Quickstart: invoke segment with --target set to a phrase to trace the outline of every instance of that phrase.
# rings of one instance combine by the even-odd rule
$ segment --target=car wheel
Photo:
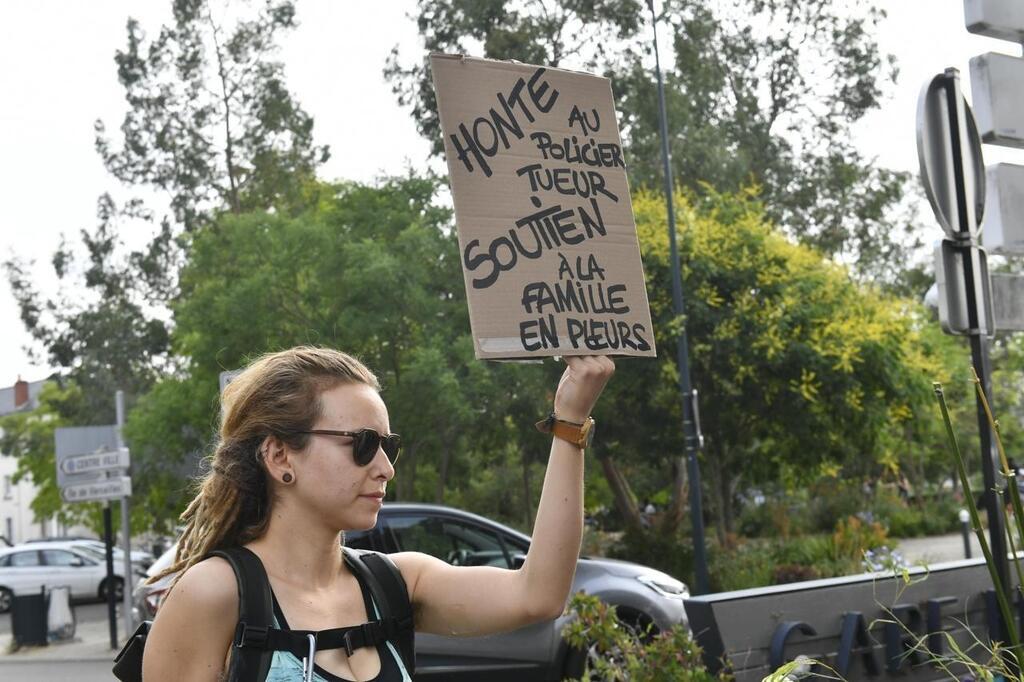
[[[124,580],[118,577],[112,579],[114,587],[114,594],[115,600],[119,600],[123,599],[124,593]],[[104,579],[99,588],[99,597],[102,599],[107,599],[107,579]]]
[[[580,679],[588,672],[591,682],[604,682],[604,679],[595,673],[597,660],[603,659],[614,664],[623,662],[623,655],[621,651],[615,650],[603,652],[599,651],[595,643],[591,643],[584,649],[569,648],[565,656],[563,667],[562,678]],[[653,620],[645,613],[630,610],[619,607],[617,610],[620,623],[642,641],[648,641],[657,634],[657,628],[653,624]]]
[[[13,595],[12,591],[6,588],[0,588],[0,614],[9,612],[11,608],[13,599]]]

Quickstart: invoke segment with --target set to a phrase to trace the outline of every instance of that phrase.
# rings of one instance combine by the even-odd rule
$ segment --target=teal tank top
[[[390,640],[376,646],[382,666],[378,675],[367,682],[414,682],[404,665],[397,648]],[[275,651],[267,677],[265,682],[301,682],[303,678],[302,661],[291,652]],[[359,581],[367,614],[368,620],[375,620],[380,618],[379,612],[366,585]],[[317,665],[314,668],[313,681],[318,682],[353,682],[328,672]],[[274,626],[284,630],[290,629],[275,595],[271,590],[274,610]]]

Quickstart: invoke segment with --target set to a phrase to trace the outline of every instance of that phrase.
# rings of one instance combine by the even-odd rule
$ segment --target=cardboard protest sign
[[[434,54],[431,63],[450,176],[472,329],[478,358],[501,359],[590,354],[656,356],[655,343],[615,110],[609,80],[584,73],[453,55]]]

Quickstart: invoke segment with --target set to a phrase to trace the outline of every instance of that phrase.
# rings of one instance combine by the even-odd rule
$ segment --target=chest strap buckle
[[[240,621],[236,627],[234,638],[234,646],[237,648],[243,648],[248,647],[262,649],[266,648],[269,628],[265,626],[252,626]]]
[[[344,647],[348,656],[352,656],[356,649],[368,646],[372,646],[377,643],[379,630],[379,622],[374,621],[355,626],[346,631],[342,639]]]

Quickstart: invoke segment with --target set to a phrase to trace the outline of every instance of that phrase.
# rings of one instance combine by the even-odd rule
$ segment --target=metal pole
[[[113,537],[111,505],[108,500],[104,507],[103,514],[105,547],[107,598],[110,641],[111,649],[117,650],[118,646],[116,615],[116,601],[113,586],[113,558],[112,547]]]
[[[696,393],[692,388],[689,370],[687,337],[684,326],[677,338],[677,360],[680,392],[682,400],[684,440],[688,463],[689,490],[694,551],[696,588],[693,594],[705,594],[709,592],[709,580],[706,556],[701,495],[701,482],[698,455],[701,439],[696,423],[697,405]],[[663,161],[672,275],[673,309],[675,317],[681,320],[685,313],[678,251],[677,247],[673,197],[674,184],[672,176],[668,138],[666,107],[657,38],[657,18],[652,0],[646,0],[652,16],[659,102],[660,131]]]
[[[952,157],[957,201],[959,227],[956,237],[963,244],[962,255],[972,363],[990,405],[992,401],[988,347],[985,331],[980,323],[976,292],[971,233],[976,226],[974,207],[967,198],[964,173],[963,146],[966,142],[966,112],[963,105],[958,69],[949,68],[944,73],[947,79],[946,91],[953,151]],[[1001,496],[997,488],[995,462],[998,455],[994,447],[994,438],[980,397],[975,397],[981,449],[985,507],[989,528],[989,540],[998,575],[1004,589],[1009,593],[1010,583]]]
[[[133,576],[130,551],[130,519],[128,497],[124,496],[120,500],[121,520],[124,554],[123,611],[124,631],[126,639],[131,636],[133,629],[132,598]],[[116,417],[116,444],[119,449],[124,447],[122,432],[124,424],[124,394],[123,390],[117,390],[115,395]]]
[[[958,514],[961,526],[961,530],[964,547],[965,559],[972,559],[972,550],[971,546],[969,525],[970,521],[970,516],[967,510],[961,509]]]

